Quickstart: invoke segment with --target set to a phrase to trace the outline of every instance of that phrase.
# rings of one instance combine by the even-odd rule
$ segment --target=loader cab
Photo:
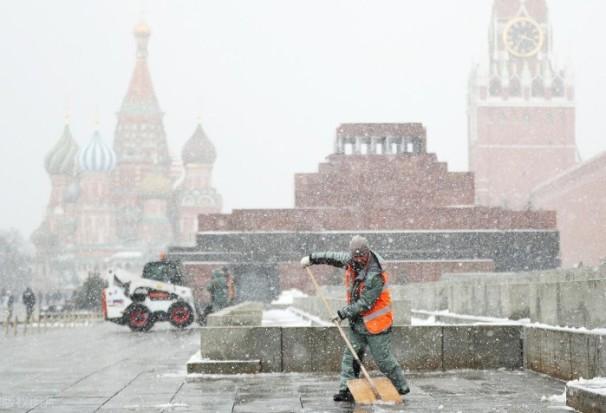
[[[146,263],[143,269],[142,278],[182,286],[184,283],[184,278],[179,265],[175,262],[171,261],[158,261]]]

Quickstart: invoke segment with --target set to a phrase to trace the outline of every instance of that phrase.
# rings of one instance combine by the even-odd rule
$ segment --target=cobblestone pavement
[[[198,329],[176,331],[158,324],[150,333],[134,334],[122,327],[101,323],[89,327],[59,328],[42,332],[29,331],[25,336],[0,336],[0,411],[21,412],[212,412],[395,412],[558,412],[569,411],[559,396],[564,392],[564,383],[547,377],[523,371],[456,371],[416,374],[408,374],[412,391],[402,406],[377,405],[370,407],[356,407],[350,404],[332,402],[332,395],[337,385],[337,375],[298,374],[268,374],[231,376],[185,375],[185,362],[199,347]]]

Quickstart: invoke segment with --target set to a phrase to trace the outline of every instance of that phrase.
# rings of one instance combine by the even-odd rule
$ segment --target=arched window
[[[517,97],[521,96],[521,83],[519,79],[520,78],[515,77],[511,79],[509,89],[509,95],[513,97]]]
[[[490,80],[489,92],[491,96],[500,96],[502,93],[502,88],[501,84],[500,79],[496,78],[494,78]]]
[[[552,92],[553,96],[559,97],[563,97],[565,94],[565,87],[562,78],[558,77],[556,77],[553,82],[552,87]]]
[[[537,76],[535,78],[532,83],[532,87],[531,92],[533,97],[542,97],[545,95],[543,81],[541,77]]]

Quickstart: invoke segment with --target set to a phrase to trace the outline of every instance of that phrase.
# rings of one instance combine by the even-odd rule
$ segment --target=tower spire
[[[147,58],[148,54],[148,44],[151,33],[151,30],[145,21],[142,20],[135,25],[133,32],[136,43],[136,62],[127,93],[123,101],[121,112],[139,115],[156,115],[161,113],[153,87],[149,71]]]
[[[136,39],[137,51],[137,59],[146,59],[148,53],[147,49],[149,38],[151,34],[151,30],[145,21],[142,18],[139,23],[136,24],[133,33]]]

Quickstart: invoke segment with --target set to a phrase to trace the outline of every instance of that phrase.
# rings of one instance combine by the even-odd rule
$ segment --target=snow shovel
[[[338,329],[354,359],[359,365],[365,379],[353,379],[348,381],[347,385],[356,403],[365,404],[372,404],[378,401],[390,403],[401,403],[401,397],[391,381],[385,377],[371,379],[366,369],[362,363],[352,345],[348,339],[338,321],[334,321]],[[330,305],[322,293],[313,273],[309,267],[305,267],[318,293],[330,315],[335,314]]]

